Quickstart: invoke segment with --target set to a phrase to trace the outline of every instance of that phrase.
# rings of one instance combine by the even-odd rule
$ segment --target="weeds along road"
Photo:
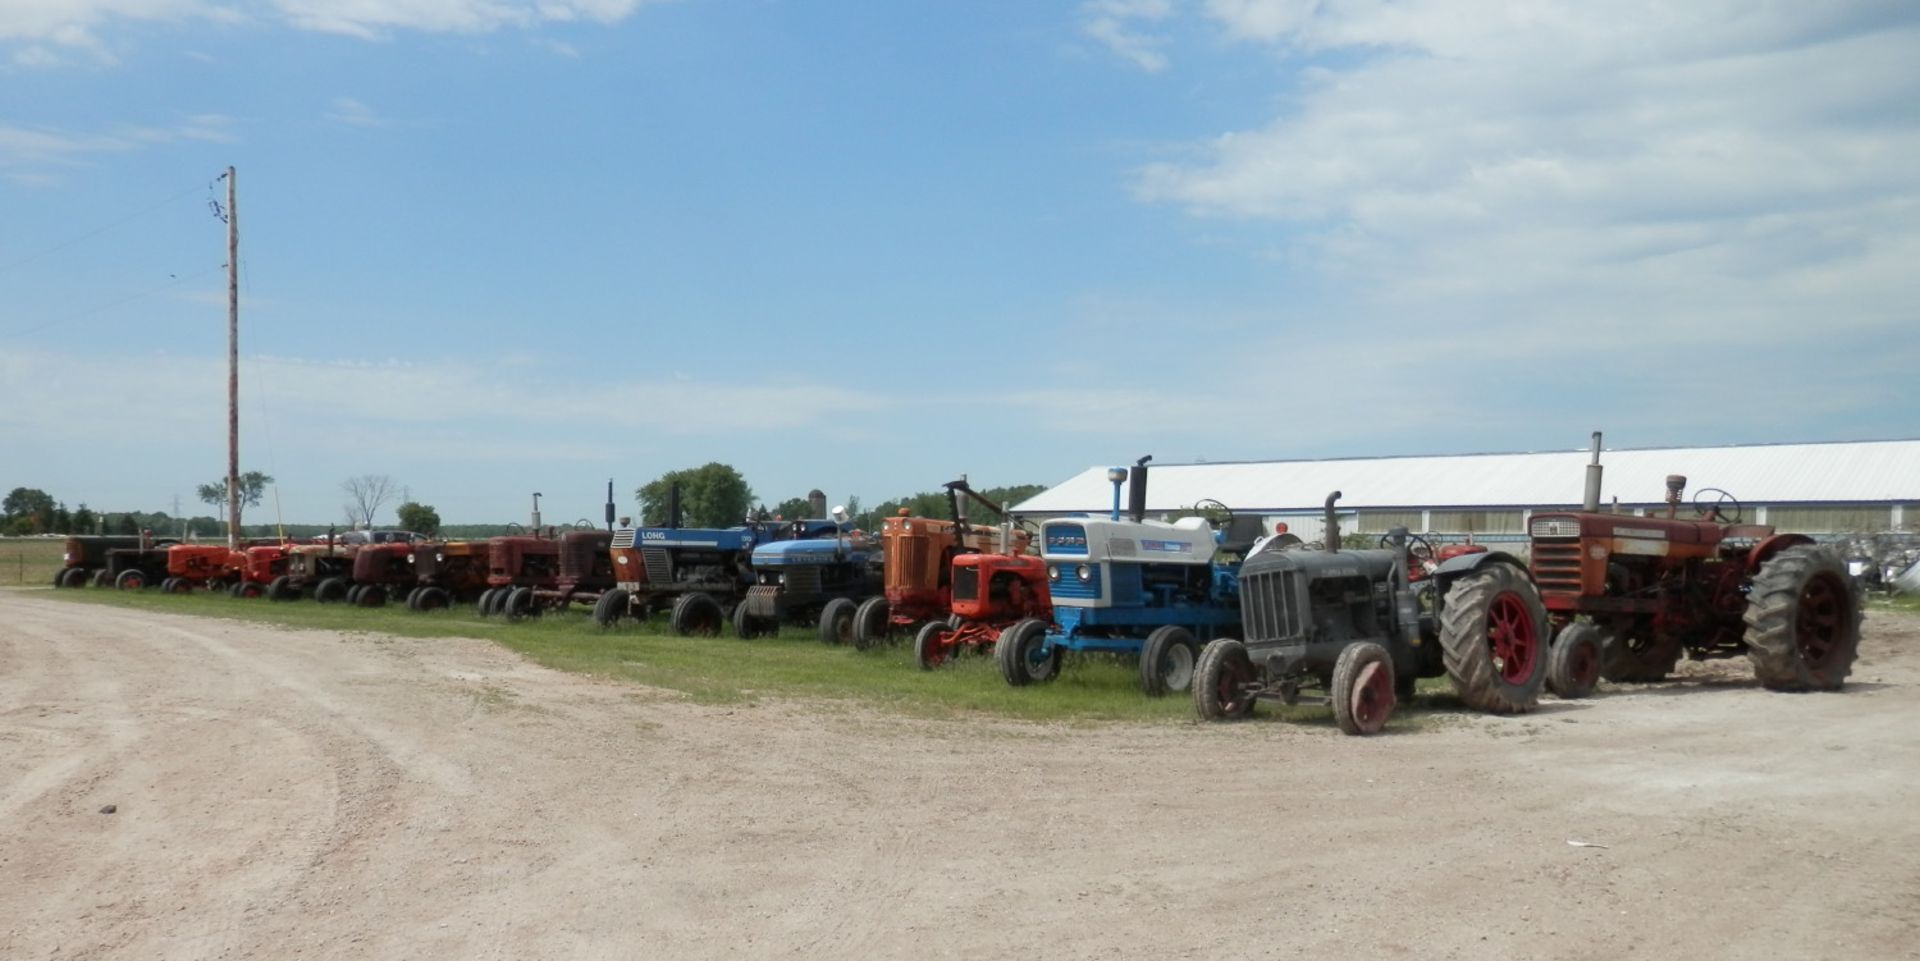
[[[1521,718],[1439,715],[1417,729],[1361,741],[1302,724],[1043,725],[989,721],[923,721],[817,702],[709,708],[645,688],[547,671],[486,642],[305,631],[62,602],[45,591],[0,591],[0,958],[872,958],[1393,957],[1424,958],[1909,958],[1920,956],[1920,654],[1920,617],[1873,614],[1856,682],[1844,695],[1780,696],[1753,688],[1740,661],[1714,665],[1681,684],[1618,688]]]

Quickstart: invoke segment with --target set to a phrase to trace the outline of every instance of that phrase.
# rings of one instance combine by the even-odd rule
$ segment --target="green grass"
[[[24,538],[0,538],[0,585],[50,586],[54,573],[64,568],[65,537],[49,538],[28,537]]]
[[[1195,721],[1191,698],[1185,694],[1150,700],[1139,692],[1134,662],[1107,656],[1070,657],[1061,676],[1050,684],[1016,689],[1003,682],[989,657],[969,656],[935,672],[918,670],[908,644],[867,652],[823,645],[813,632],[788,627],[779,637],[742,641],[732,637],[682,638],[669,635],[660,621],[603,631],[582,610],[515,623],[477,617],[467,608],[418,614],[397,606],[366,610],[306,601],[279,603],[200,594],[185,596],[84,589],[42,592],[41,596],[84,603],[243,620],[298,629],[371,632],[422,638],[463,637],[490,639],[547,667],[669,689],[708,704],[751,703],[763,697],[858,703],[914,716],[942,718],[991,717],[1054,721],[1184,723]],[[1421,681],[1421,703],[1395,714],[1394,728],[1416,727],[1431,708],[1458,708],[1444,678]],[[1323,708],[1283,708],[1263,703],[1260,717],[1332,728],[1331,712]]]
[[[1920,594],[1905,594],[1896,596],[1878,595],[1871,596],[1868,603],[1868,609],[1879,609],[1920,613]]]

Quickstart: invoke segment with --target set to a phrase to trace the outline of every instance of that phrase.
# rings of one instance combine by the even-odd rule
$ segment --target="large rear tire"
[[[1810,544],[1783,549],[1766,560],[1753,578],[1744,617],[1749,658],[1756,676],[1766,688],[1779,691],[1827,691],[1841,689],[1856,657],[1863,614],[1862,597],[1843,560],[1835,552]]]
[[[863,651],[890,641],[890,608],[885,596],[875,596],[862,602],[855,613],[853,643],[856,648]]]
[[[834,645],[848,645],[853,643],[856,606],[853,600],[846,598],[835,598],[827,602],[822,611],[817,625],[819,636],[823,643]]]
[[[1440,638],[1445,668],[1458,696],[1470,707],[1491,713],[1504,714],[1526,712],[1536,706],[1545,679],[1547,663],[1547,613],[1532,582],[1516,567],[1496,561],[1457,578],[1447,592],[1442,613]]]
[[[1242,719],[1252,713],[1257,697],[1248,689],[1258,678],[1258,673],[1243,643],[1237,639],[1223,638],[1210,642],[1203,648],[1196,664],[1192,690],[1196,713],[1201,719],[1211,721]]]
[[[701,591],[682,595],[675,600],[669,619],[669,627],[676,636],[717,637],[727,616],[720,605],[712,596]]]
[[[1049,625],[1037,619],[1030,618],[1019,621],[1003,630],[996,643],[996,661],[1000,672],[1009,685],[1019,687],[1051,681],[1057,676],[1062,656],[1061,650],[1056,646],[1048,657],[1040,654]]]
[[[340,578],[333,577],[322,580],[316,587],[314,593],[314,600],[319,603],[332,603],[344,600],[348,593],[348,584]]]
[[[596,602],[592,614],[593,623],[602,628],[612,628],[629,615],[630,595],[627,590],[615,588],[604,592]]]
[[[1549,691],[1564,701],[1585,698],[1593,692],[1600,678],[1605,649],[1602,631],[1594,623],[1579,621],[1565,625],[1554,638],[1549,652],[1546,685]]]
[[[1342,732],[1355,736],[1372,735],[1383,729],[1396,704],[1394,673],[1390,656],[1385,648],[1374,642],[1356,642],[1344,647],[1336,661],[1331,680],[1331,701],[1336,722]]]
[[[1151,632],[1144,643],[1139,659],[1139,674],[1141,689],[1148,697],[1162,697],[1171,692],[1182,692],[1188,690],[1193,682],[1199,646],[1186,628],[1174,625],[1164,625]]]

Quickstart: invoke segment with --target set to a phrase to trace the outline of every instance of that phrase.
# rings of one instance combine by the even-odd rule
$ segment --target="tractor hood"
[[[866,561],[869,549],[860,541],[850,537],[844,540],[822,538],[782,541],[764,544],[755,548],[752,555],[752,563],[755,568],[827,564],[843,561],[861,563]]]

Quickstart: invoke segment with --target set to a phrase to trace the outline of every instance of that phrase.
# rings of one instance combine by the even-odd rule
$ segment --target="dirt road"
[[[546,671],[488,643],[307,632],[64,603],[26,590],[0,594],[0,959],[935,958],[1920,958],[1920,618],[1873,616],[1856,681],[1844,695],[1780,696],[1753,688],[1737,661],[1712,666],[1691,683],[1625,688],[1514,720],[1444,715],[1415,730],[1368,740],[1273,721],[1221,726],[1080,726],[914,721],[831,704],[704,708],[655,691]]]

